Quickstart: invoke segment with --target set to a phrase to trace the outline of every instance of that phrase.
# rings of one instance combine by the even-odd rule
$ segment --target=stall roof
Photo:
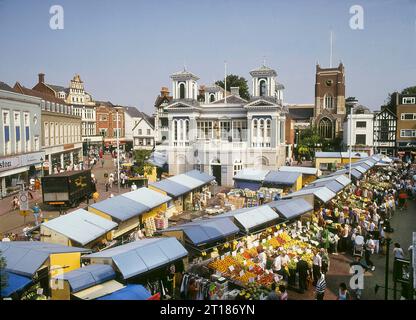
[[[154,269],[168,263],[182,258],[188,255],[186,250],[176,238],[170,237],[164,238],[149,238],[132,242],[130,243],[81,257],[84,259],[90,259],[93,263],[95,258],[100,261],[108,259],[111,259],[121,273],[124,279],[127,279]]]
[[[72,294],[79,299],[86,300],[93,300],[104,296],[112,293],[121,289],[125,287],[124,285],[119,282],[115,280],[110,280],[108,281],[88,288]]]
[[[352,152],[351,157],[355,159],[360,158],[367,158],[368,156],[368,154],[364,152]],[[349,152],[341,152],[342,159],[343,158],[349,158]]]
[[[284,198],[290,198],[305,195],[312,194],[325,203],[327,202],[336,196],[336,194],[332,191],[325,187],[318,187],[314,188],[306,189],[305,188],[295,192],[289,194],[283,197]]]
[[[265,177],[263,182],[268,184],[287,185],[291,185],[295,184],[301,173],[295,172],[272,171],[271,171],[265,176]]]
[[[149,184],[151,185],[151,186],[156,188],[165,192],[170,196],[177,197],[193,190],[183,185],[173,181],[169,179],[164,179],[154,183]]]
[[[337,193],[343,190],[344,186],[344,185],[339,182],[335,180],[330,180],[322,181],[319,180],[315,181],[304,189],[307,189],[319,187],[325,187],[334,192],[335,193]]]
[[[179,184],[183,185],[192,190],[193,190],[200,187],[206,183],[200,180],[185,174],[184,172],[184,174],[180,174],[172,177],[169,177],[168,179]]]
[[[313,210],[313,206],[305,200],[301,198],[296,198],[294,199],[290,199],[274,201],[266,204],[268,206],[275,209],[279,213],[286,219],[289,220],[296,218],[309,211]]]
[[[146,300],[151,297],[151,295],[149,291],[141,285],[135,284],[127,284],[127,286],[119,290],[96,299],[99,300]]]
[[[319,169],[310,167],[291,166],[283,166],[279,168],[279,171],[286,172],[298,172],[303,174],[312,175],[317,175]]]
[[[342,157],[340,152],[316,152],[315,154],[315,158],[340,158]]]
[[[352,168],[351,172],[351,176],[355,177],[357,179],[361,179],[363,175],[362,174],[360,171],[356,170],[356,168]],[[348,173],[348,170],[347,171]]]
[[[61,234],[74,241],[82,245],[85,245],[97,239],[111,230],[117,227],[117,223],[94,214],[83,209],[79,209],[43,223],[42,225]]]
[[[2,256],[6,259],[6,270],[21,275],[32,277],[45,262],[51,254],[61,253],[84,252],[91,251],[87,249],[67,246],[36,241],[12,241],[10,242],[0,242],[0,251],[2,252]]]
[[[116,196],[90,205],[90,207],[100,211],[112,217],[117,220],[121,221],[125,221],[142,214],[150,210],[150,208],[141,203],[130,199],[126,197]]]
[[[7,282],[6,286],[2,286],[1,289],[0,293],[0,297],[8,297],[14,293],[19,291],[23,289],[32,283],[32,279],[29,277],[24,276],[9,272],[6,271],[5,273],[7,277]]]
[[[351,183],[351,180],[345,176],[345,175],[341,173],[342,174],[336,175],[332,175],[327,177],[321,178],[320,178],[312,183],[313,184],[317,183],[315,182],[328,181],[335,180],[344,186],[346,186]]]
[[[121,197],[125,197],[140,203],[145,206],[149,207],[151,209],[158,207],[160,205],[172,200],[171,197],[164,195],[159,192],[143,187],[137,190],[126,193],[120,196]]]
[[[185,173],[185,175],[192,177],[201,181],[205,183],[205,184],[215,180],[215,177],[206,173],[198,171],[199,170],[192,170],[190,171]]]
[[[238,223],[242,225],[245,231],[248,231],[258,226],[264,225],[264,224],[278,219],[279,215],[273,210],[269,206],[263,205],[265,206],[261,206],[250,208],[245,208],[242,210],[237,210],[229,212],[213,217],[213,219],[227,217],[233,217]]]
[[[231,235],[237,234],[239,232],[239,228],[229,219],[225,217],[225,218],[212,219],[202,220],[192,222],[177,226],[172,227],[164,230],[165,231],[179,230],[184,232],[191,242],[195,245],[200,245],[219,240]]]
[[[110,280],[115,279],[116,275],[115,271],[113,270],[112,266],[103,264],[92,264],[85,267],[81,268],[56,276],[55,279],[64,280],[68,281],[70,285],[71,289],[71,293],[75,293]]]
[[[251,168],[246,168],[241,170],[232,178],[235,180],[242,180],[259,181],[259,182],[263,181],[266,176],[269,172],[269,170],[263,170]]]
[[[358,165],[352,165],[352,169],[353,168],[361,173],[364,173],[368,170],[363,167],[364,166]]]

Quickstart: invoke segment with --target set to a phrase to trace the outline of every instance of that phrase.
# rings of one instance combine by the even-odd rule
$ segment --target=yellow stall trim
[[[81,252],[73,252],[71,253],[67,253],[51,254],[49,258],[50,268],[50,277],[54,277],[60,274],[64,273],[80,268],[80,262]]]

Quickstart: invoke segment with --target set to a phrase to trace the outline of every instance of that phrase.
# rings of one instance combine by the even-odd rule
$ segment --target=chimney
[[[40,83],[44,83],[45,81],[45,74],[43,73],[39,73],[38,76],[38,82]]]
[[[239,97],[240,96],[239,93],[239,87],[231,87],[230,89],[231,95],[234,95]]]
[[[162,87],[160,93],[162,97],[166,97],[169,96],[169,89],[166,87]]]

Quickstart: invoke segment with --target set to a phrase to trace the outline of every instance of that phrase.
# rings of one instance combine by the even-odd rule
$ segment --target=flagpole
[[[224,82],[224,89],[225,93],[224,91],[225,97],[225,105],[227,102],[227,79],[226,81],[227,75],[227,63],[225,60],[224,65],[225,69]]]

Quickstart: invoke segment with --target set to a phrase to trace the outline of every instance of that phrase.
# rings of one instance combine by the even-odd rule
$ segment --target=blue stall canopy
[[[41,224],[41,228],[42,232],[44,227],[59,233],[72,240],[82,245],[85,245],[95,240],[104,235],[108,232],[116,228],[118,225],[114,222],[82,209],[77,210],[72,212],[58,217]]]
[[[147,161],[149,163],[153,165],[163,169],[167,164],[168,160],[166,154],[165,154],[158,152],[154,151],[156,152],[153,152]]]
[[[72,247],[67,246],[36,241],[13,241],[9,242],[0,242],[0,250],[6,261],[6,270],[17,274],[32,277],[38,270],[48,259],[51,254],[60,253],[83,252],[89,252],[90,250],[82,248]]]
[[[269,170],[263,170],[251,168],[246,168],[241,170],[232,178],[235,180],[241,180],[252,181],[261,182],[264,180],[266,176],[269,172]]]
[[[217,241],[238,233],[239,229],[230,219],[225,217],[225,218],[212,219],[202,220],[192,222],[177,226],[171,227],[162,231],[161,233],[176,230],[183,231],[187,237],[193,245],[198,246]]]
[[[98,210],[110,216],[116,220],[122,222],[126,221],[134,217],[136,217],[150,210],[150,208],[141,203],[130,199],[126,197],[116,196],[90,205],[91,208]]]
[[[284,172],[297,172],[306,175],[317,175],[318,173],[318,169],[316,168],[309,167],[291,166],[281,166],[279,169],[279,171]]]
[[[32,283],[34,281],[29,277],[23,276],[10,272],[5,271],[5,274],[7,278],[7,285],[1,287],[0,296],[1,297],[8,297],[14,293],[15,293],[23,289]]]
[[[215,177],[206,173],[198,171],[199,170],[192,170],[183,174],[199,180],[206,184],[210,183],[210,182],[215,180]]]
[[[313,206],[307,201],[301,198],[294,198],[296,199],[281,200],[270,202],[265,205],[275,209],[282,217],[288,220],[294,219],[309,211],[313,210]]]
[[[159,192],[143,187],[137,190],[126,193],[120,196],[120,201],[122,201],[121,199],[125,197],[126,198],[130,199],[150,208],[151,209],[155,208],[173,199],[171,197],[164,195]]]
[[[279,219],[279,215],[267,205],[260,206],[251,208],[245,208],[228,212],[227,213],[212,217],[212,219],[222,218],[227,217],[233,218],[243,227],[243,231],[247,232],[252,229],[269,223],[274,222]]]
[[[340,158],[342,157],[341,152],[316,152],[315,154],[315,158]]]
[[[302,173],[292,172],[274,171],[270,171],[265,177],[263,183],[263,185],[285,185],[290,186],[294,185],[301,174]]]
[[[311,183],[313,184],[324,181],[330,181],[334,180],[343,185],[344,187],[351,183],[351,180],[344,175],[343,173],[344,173],[348,172],[346,171],[342,173],[335,172],[339,174],[336,175],[332,175],[321,178]]]
[[[317,180],[319,181],[316,181],[304,188],[305,189],[307,189],[319,187],[325,187],[332,191],[332,192],[337,193],[343,190],[344,188],[344,186],[342,184],[335,180],[321,181]]]
[[[353,164],[352,167],[353,168],[359,172],[363,174],[368,170],[363,167],[359,165],[354,166]]]
[[[75,293],[85,289],[105,282],[110,280],[115,279],[116,275],[115,271],[113,270],[112,266],[103,264],[92,264],[57,276],[56,275],[55,279],[64,280],[68,281],[71,289],[71,293]]]
[[[359,180],[360,179],[363,177],[363,174],[359,171],[354,168],[352,168],[351,171],[351,176],[353,176],[355,178]]]
[[[191,191],[192,191],[192,189],[169,179],[164,179],[154,183],[152,183],[149,185],[165,192],[170,196],[173,197],[178,197]]]
[[[96,299],[97,300],[146,300],[151,297],[151,293],[145,288],[141,285],[133,284],[128,284],[127,286],[119,290],[107,295],[101,297]]]
[[[132,242],[130,243],[81,257],[84,259],[89,259],[93,263],[102,263],[115,265],[122,275],[124,279],[130,278],[152,270],[169,263],[179,260],[188,255],[187,251],[177,239],[172,237],[168,237],[164,238],[149,238]]]
[[[290,198],[307,195],[313,195],[317,198],[324,203],[326,203],[335,197],[337,196],[335,195],[337,194],[325,187],[315,187],[313,188],[309,188],[311,189],[304,188],[298,191],[291,193],[290,193],[282,198]]]
[[[171,177],[167,178],[171,181],[175,182],[184,186],[192,190],[196,189],[206,184],[206,183],[198,179],[188,175],[184,173],[185,174],[181,174]]]

